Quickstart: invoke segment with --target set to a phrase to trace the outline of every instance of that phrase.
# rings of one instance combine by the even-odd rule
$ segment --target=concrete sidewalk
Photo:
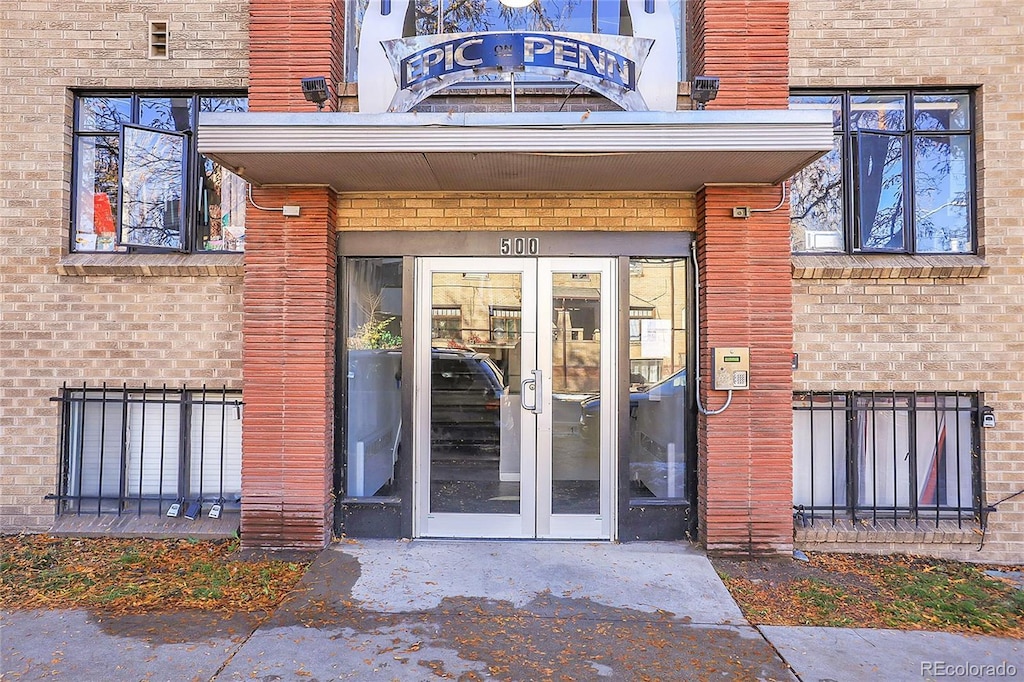
[[[362,541],[335,544],[320,554],[297,589],[279,609],[261,622],[256,615],[183,613],[106,618],[79,611],[38,611],[1,614],[2,680],[426,680],[433,679],[594,680],[827,680],[1024,679],[1024,641],[930,633],[826,628],[752,627],[746,622],[704,555],[684,543],[632,543],[626,544],[454,541]]]

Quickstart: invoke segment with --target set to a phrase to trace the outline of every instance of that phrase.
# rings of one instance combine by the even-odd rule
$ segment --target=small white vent
[[[149,21],[149,58],[154,59],[168,59],[169,55],[169,44],[168,21]]]

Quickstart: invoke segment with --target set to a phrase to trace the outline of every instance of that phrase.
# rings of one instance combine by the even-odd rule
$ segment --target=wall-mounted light
[[[326,78],[322,76],[305,78],[301,79],[301,86],[303,94],[306,100],[315,103],[320,111],[322,110],[325,102],[330,98],[331,94]]]
[[[500,4],[510,8],[523,8],[528,6],[533,3],[533,0],[500,0]]]
[[[719,87],[719,78],[708,76],[696,76],[691,83],[690,94],[691,101],[695,102],[697,110],[703,110],[708,102],[716,98]]]

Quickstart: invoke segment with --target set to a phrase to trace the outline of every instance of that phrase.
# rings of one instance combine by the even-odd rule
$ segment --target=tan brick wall
[[[494,230],[550,231],[573,230],[616,231],[696,231],[696,215],[693,195],[666,194],[654,195],[593,194],[566,196],[541,193],[523,194],[477,194],[417,195],[387,194],[364,196],[340,196],[338,202],[338,231],[379,230]]]
[[[872,389],[985,391],[985,402],[995,409],[999,426],[984,431],[985,496],[991,504],[1024,488],[1024,394],[1021,381],[1024,328],[1024,230],[1020,217],[1024,202],[1020,160],[1024,142],[1020,113],[1024,92],[1024,56],[1018,48],[1024,43],[1024,4],[1001,0],[791,0],[790,74],[792,86],[837,87],[894,86],[978,86],[977,137],[979,243],[990,272],[983,277],[955,279],[798,280],[794,282],[795,351],[800,353],[800,369],[795,375],[795,389],[865,390]],[[1024,551],[1024,497],[1000,504],[998,513],[992,514],[983,551],[974,555],[975,559],[1019,561]],[[949,547],[947,553],[964,554]]]
[[[54,504],[42,498],[55,490],[59,408],[49,401],[64,381],[96,383],[241,384],[241,277],[183,275],[143,277],[114,269],[104,276],[61,276],[57,266],[67,250],[70,194],[70,158],[71,88],[244,88],[246,84],[248,6],[243,2],[106,3],[89,0],[71,5],[59,2],[6,3],[0,11],[0,368],[0,532],[45,529],[53,519]],[[170,32],[170,59],[148,60],[148,20],[167,20]]]

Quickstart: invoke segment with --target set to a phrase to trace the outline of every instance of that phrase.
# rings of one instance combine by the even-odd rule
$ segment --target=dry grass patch
[[[1024,591],[1005,581],[985,575],[985,566],[936,559],[898,555],[884,556],[822,553],[810,555],[810,561],[802,562],[786,559],[739,560],[714,558],[713,563],[746,617],[752,624],[863,627],[979,633],[1024,639]],[[1006,571],[1021,571],[1020,567],[998,567]]]
[[[238,541],[212,541],[92,538],[59,538],[46,535],[0,536],[0,607],[7,609],[45,608],[85,608],[114,613],[136,613],[180,609],[193,609],[248,612],[269,610],[276,606],[301,578],[309,563],[268,560],[248,561],[238,557]]]

